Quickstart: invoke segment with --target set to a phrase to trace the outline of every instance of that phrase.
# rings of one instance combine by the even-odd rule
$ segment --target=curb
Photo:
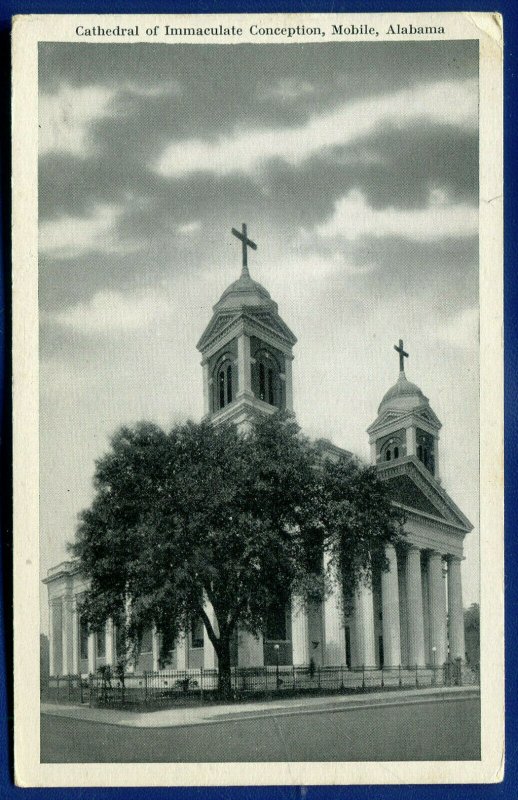
[[[163,721],[153,720],[154,712],[123,712],[129,715],[122,719],[99,718],[99,715],[110,714],[106,709],[91,709],[96,715],[89,718],[77,712],[84,709],[74,706],[61,706],[54,709],[48,704],[44,704],[41,711],[42,715],[70,719],[77,719],[84,722],[135,728],[143,730],[150,728],[154,729],[188,727],[236,722],[243,720],[260,719],[266,716],[289,716],[344,712],[383,707],[396,707],[406,705],[418,705],[440,701],[447,702],[476,699],[480,698],[480,687],[449,687],[431,691],[421,690],[415,693],[398,696],[394,693],[382,697],[378,695],[368,699],[355,699],[338,697],[327,704],[287,706],[274,706],[244,710],[240,711],[236,708],[231,708],[227,711],[209,716],[193,716],[190,720],[170,718]],[[201,708],[192,710],[203,713]],[[178,715],[178,711],[174,709],[174,713]]]

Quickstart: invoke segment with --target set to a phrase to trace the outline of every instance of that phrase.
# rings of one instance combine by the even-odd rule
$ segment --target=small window
[[[148,628],[143,632],[140,644],[140,649],[141,653],[147,653],[152,652],[153,647],[152,644],[152,630]]]
[[[420,461],[423,461],[423,449],[421,445],[418,445],[417,448],[417,456]]]
[[[394,459],[397,459],[399,456],[399,450],[398,446],[395,446],[394,449]]]
[[[82,661],[88,659],[88,641],[89,633],[87,621],[81,618],[80,623],[80,657]]]
[[[387,448],[385,455],[385,459],[386,461],[390,461],[391,459],[391,452],[390,447],[388,450]]]
[[[270,609],[267,615],[265,637],[269,641],[287,641],[287,611],[286,607],[279,607],[277,606]]]
[[[222,408],[225,406],[225,375],[222,369],[219,374],[218,385],[219,383],[219,407]]]
[[[204,648],[204,627],[203,620],[199,617],[195,620],[194,620],[191,626],[191,648]]]
[[[96,641],[97,657],[104,658],[106,654],[106,642],[105,629],[103,625],[103,628],[96,632]]]

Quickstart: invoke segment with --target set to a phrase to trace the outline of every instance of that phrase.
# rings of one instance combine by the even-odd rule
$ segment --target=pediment
[[[294,334],[278,314],[268,311],[261,310],[261,311],[248,310],[246,316],[251,322],[267,329],[271,332],[285,340],[291,345],[295,344],[297,340]]]
[[[420,462],[414,457],[410,456],[388,466],[384,464],[379,467],[379,477],[389,484],[391,500],[417,513],[433,517],[468,532],[474,527],[443,488]]]
[[[233,323],[239,319],[240,315],[239,313],[225,313],[221,314],[215,314],[209,323],[201,337],[197,345],[198,350],[204,350],[209,344],[213,340],[224,333]]]
[[[399,412],[395,410],[387,410],[377,417],[375,421],[371,424],[367,430],[368,434],[374,432],[387,426],[399,421],[408,416],[408,412],[404,411]]]

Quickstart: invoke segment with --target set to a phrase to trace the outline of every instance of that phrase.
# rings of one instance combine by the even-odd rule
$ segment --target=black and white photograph
[[[372,16],[364,32],[361,19],[302,16],[285,18],[157,18],[159,33],[137,18],[70,18],[68,37],[47,35],[37,42],[37,130],[37,285],[37,497],[38,609],[32,609],[39,629],[39,760],[41,765],[235,765],[291,763],[404,762],[436,764],[482,762],[481,699],[481,619],[492,592],[481,592],[485,567],[480,541],[501,539],[498,516],[490,533],[481,521],[481,446],[482,353],[481,274],[493,268],[481,243],[481,38],[448,36],[448,22],[417,21],[413,31]]]

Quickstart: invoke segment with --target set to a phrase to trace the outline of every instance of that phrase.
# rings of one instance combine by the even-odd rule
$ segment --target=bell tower
[[[403,347],[403,342],[400,338],[399,345],[393,345],[399,356],[399,376],[397,381],[385,394],[378,409],[378,417],[368,429],[372,463],[378,465],[387,462],[410,458],[419,461],[434,478],[439,482],[439,453],[438,446],[441,423],[431,408],[428,399],[417,385],[408,381],[405,374],[404,359],[410,357]]]
[[[242,243],[242,264],[240,277],[225,290],[213,309],[213,315],[197,346],[202,356],[204,403],[204,415],[216,424],[228,420],[245,429],[257,413],[273,413],[277,410],[293,410],[292,375],[293,347],[297,339],[280,317],[277,306],[266,289],[251,278],[248,266],[248,248],[256,250],[257,246],[248,236],[244,222],[241,231],[232,228],[232,234]]]

